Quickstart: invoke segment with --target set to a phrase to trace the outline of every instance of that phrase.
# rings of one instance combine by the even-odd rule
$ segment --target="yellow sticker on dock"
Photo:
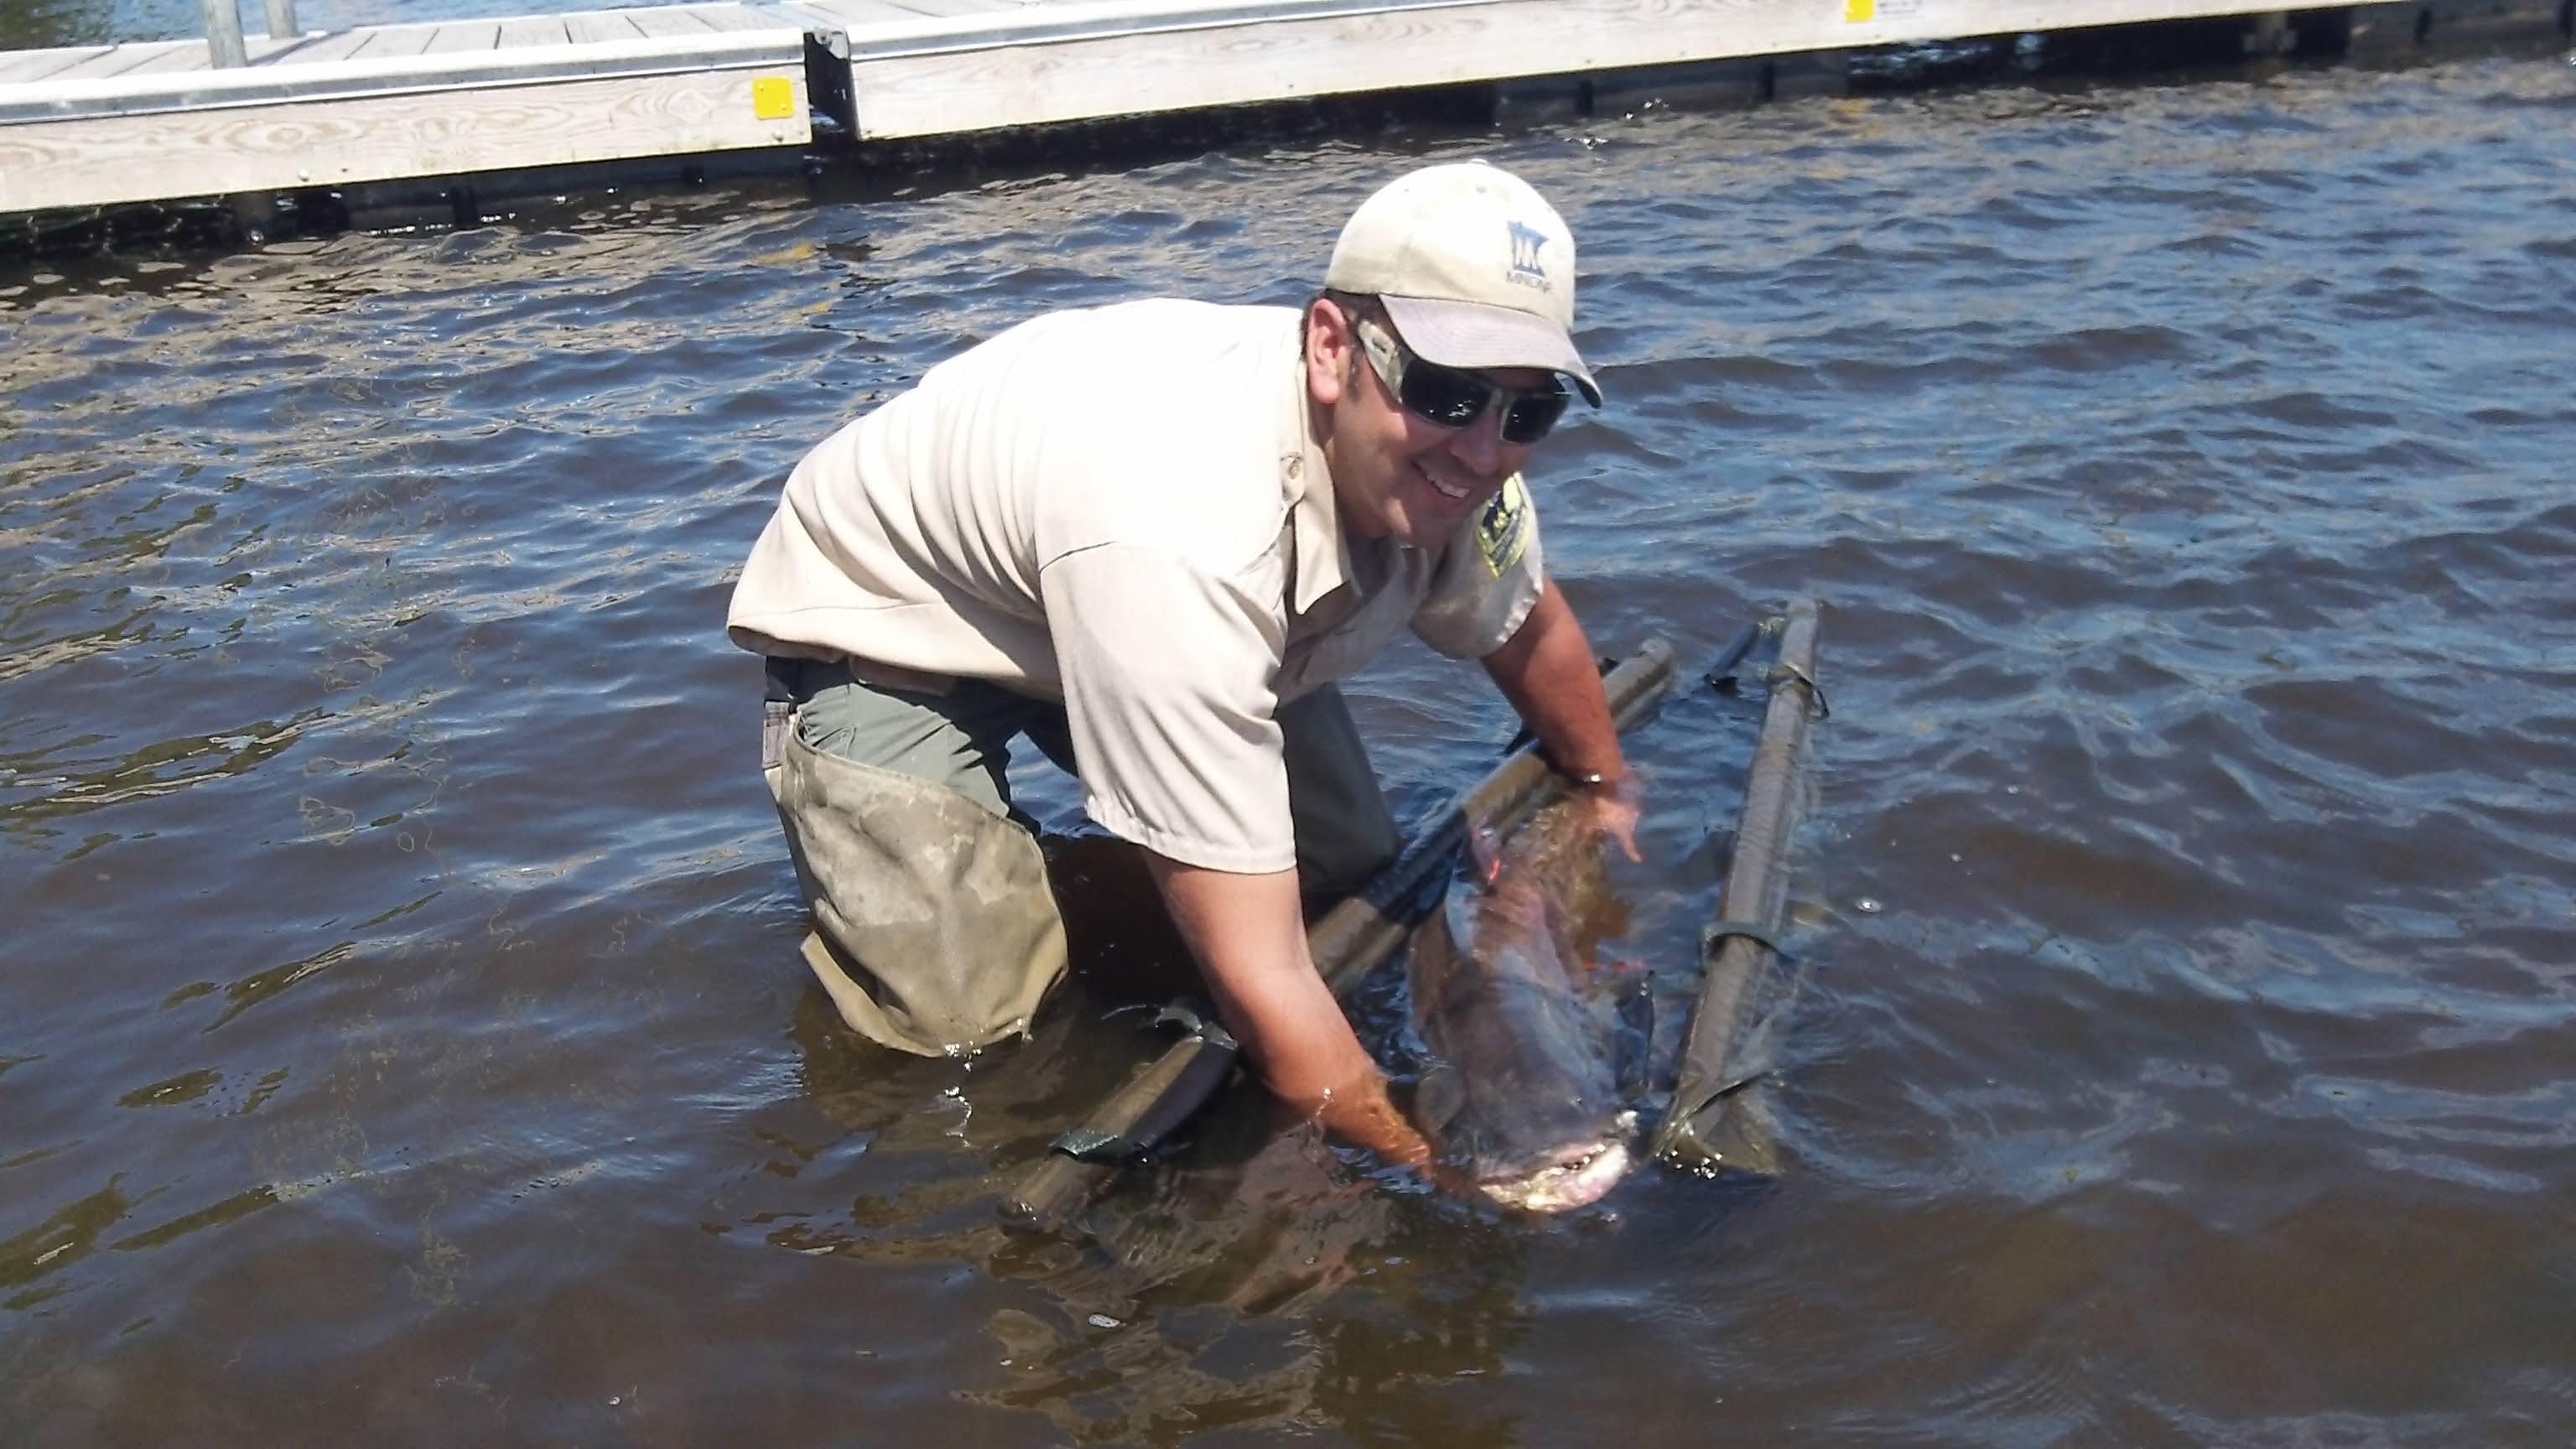
[[[1870,23],[1875,17],[1875,0],[1844,0],[1844,22],[1848,24],[1859,24]]]
[[[786,119],[793,115],[795,103],[793,82],[788,76],[759,76],[752,81],[752,97],[756,118],[764,120]]]

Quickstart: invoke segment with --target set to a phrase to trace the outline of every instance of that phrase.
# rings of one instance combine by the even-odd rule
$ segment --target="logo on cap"
[[[1546,272],[1540,260],[1540,250],[1550,238],[1546,232],[1515,221],[1507,221],[1511,250],[1511,260],[1507,279],[1513,283],[1546,291],[1550,285]]]

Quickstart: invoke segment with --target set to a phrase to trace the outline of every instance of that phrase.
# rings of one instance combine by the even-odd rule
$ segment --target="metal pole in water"
[[[218,68],[239,68],[247,65],[248,58],[236,0],[199,0],[212,65]]]
[[[299,34],[295,9],[295,0],[266,0],[265,8],[269,36],[273,39],[283,39]]]
[[[1819,706],[1814,671],[1818,610],[1815,601],[1802,599],[1790,603],[1769,702],[1754,756],[1717,922],[1703,947],[1705,973],[1689,1022],[1671,1105],[1650,1142],[1655,1157],[1706,1173],[1724,1165],[1727,1154],[1715,1142],[1730,1097],[1758,1076],[1736,1058],[1758,983],[1779,959],[1772,943],[1786,922],[1787,858],[1795,818],[1796,786],[1811,711]]]

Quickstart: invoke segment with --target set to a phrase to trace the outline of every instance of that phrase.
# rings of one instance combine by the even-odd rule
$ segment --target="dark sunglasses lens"
[[[1546,436],[1564,413],[1570,400],[1562,390],[1551,393],[1518,395],[1504,417],[1500,429],[1503,440],[1514,445],[1534,444]]]
[[[1409,357],[1399,398],[1405,407],[1425,420],[1446,428],[1463,428],[1474,422],[1499,395],[1510,403],[1501,423],[1501,437],[1513,445],[1529,445],[1545,437],[1563,414],[1570,399],[1560,386],[1543,393],[1505,392],[1472,373],[1423,360],[1417,356]]]
[[[1492,391],[1486,383],[1465,373],[1415,358],[1411,360],[1404,374],[1401,401],[1410,410],[1430,422],[1449,428],[1465,427],[1482,412]]]

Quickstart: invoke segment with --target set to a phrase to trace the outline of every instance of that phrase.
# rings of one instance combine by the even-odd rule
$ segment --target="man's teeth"
[[[1426,470],[1423,475],[1432,487],[1443,496],[1456,501],[1463,501],[1470,497],[1470,491],[1464,488],[1454,488]]]

